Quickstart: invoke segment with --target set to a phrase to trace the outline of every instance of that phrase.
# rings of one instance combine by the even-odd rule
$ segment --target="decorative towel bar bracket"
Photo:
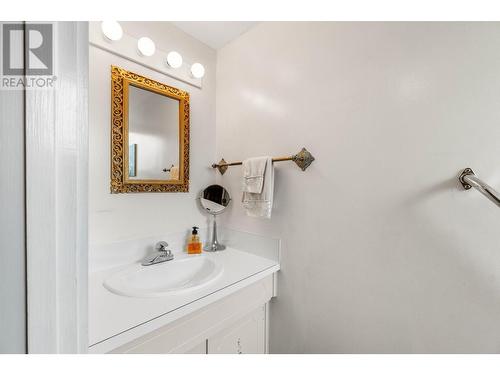
[[[292,161],[296,163],[299,168],[304,171],[308,168],[315,159],[311,153],[304,147],[300,152],[294,155],[287,157],[283,157],[273,158],[272,161],[275,162],[288,161]],[[222,176],[226,172],[229,166],[242,165],[242,162],[236,162],[228,163],[222,158],[218,164],[212,164],[212,168],[217,168]]]
[[[460,174],[458,178],[464,189],[467,190],[471,189],[473,187],[481,193],[498,206],[500,206],[500,193],[484,182],[477,177],[474,172],[471,168],[465,168]]]

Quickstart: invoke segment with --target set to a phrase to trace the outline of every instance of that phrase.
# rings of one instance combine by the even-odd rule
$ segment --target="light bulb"
[[[181,55],[177,52],[176,51],[172,51],[168,53],[167,58],[167,64],[171,67],[175,69],[181,67],[182,65],[183,60]]]
[[[101,29],[105,37],[110,41],[117,41],[121,39],[123,35],[123,31],[121,25],[116,21],[103,21],[101,24]]]
[[[137,46],[140,54],[144,56],[152,56],[155,52],[155,45],[154,43],[150,38],[146,37],[141,37],[138,41]]]
[[[199,63],[194,63],[191,67],[191,73],[194,78],[201,78],[203,77],[205,73],[205,69],[203,65]]]

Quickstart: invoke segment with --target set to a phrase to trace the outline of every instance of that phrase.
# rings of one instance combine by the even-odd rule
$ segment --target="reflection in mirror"
[[[129,144],[129,177],[136,177],[136,162],[137,148],[137,144]]]
[[[229,194],[225,188],[219,185],[211,185],[204,189],[200,198],[200,202],[203,207],[212,214],[218,214],[223,212],[230,202],[230,198]]]
[[[129,178],[140,180],[179,180],[179,100],[131,85],[129,89],[128,137],[129,143]],[[130,175],[130,171],[136,172]]]

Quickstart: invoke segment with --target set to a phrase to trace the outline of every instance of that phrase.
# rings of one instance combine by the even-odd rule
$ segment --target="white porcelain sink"
[[[193,256],[181,256],[181,258],[149,266],[144,266],[137,264],[114,274],[104,281],[105,288],[118,295],[134,297],[160,297],[172,294],[182,293],[206,286],[209,283],[217,278],[223,271],[222,266],[206,255],[202,254]]]

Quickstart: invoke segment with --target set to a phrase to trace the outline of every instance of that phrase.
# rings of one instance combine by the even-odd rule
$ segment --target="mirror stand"
[[[228,192],[224,187],[215,184],[209,186],[202,191],[198,199],[204,210],[213,216],[213,224],[211,240],[204,248],[204,251],[211,252],[223,250],[227,247],[219,243],[217,236],[217,227],[216,216],[222,213],[226,209],[230,202],[231,198]]]
[[[213,223],[212,234],[210,243],[209,243],[205,246],[204,251],[211,252],[218,251],[226,249],[225,245],[219,243],[217,237],[217,229],[216,214],[213,214]]]

